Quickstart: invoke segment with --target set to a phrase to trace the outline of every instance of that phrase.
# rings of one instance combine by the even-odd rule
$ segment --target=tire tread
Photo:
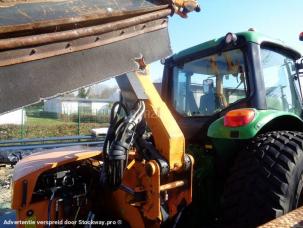
[[[253,227],[266,222],[289,211],[289,205],[290,185],[293,185],[292,177],[298,164],[303,162],[303,155],[302,151],[303,141],[303,132],[281,131],[273,131],[258,136],[250,142],[244,150],[238,154],[230,175],[225,184],[223,199],[223,221],[230,227]]]

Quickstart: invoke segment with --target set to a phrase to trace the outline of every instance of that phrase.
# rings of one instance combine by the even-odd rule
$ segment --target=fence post
[[[22,107],[21,112],[21,123],[20,136],[22,140],[24,137],[24,122],[25,124],[24,117],[24,110]]]
[[[80,103],[78,100],[78,135],[80,135]]]

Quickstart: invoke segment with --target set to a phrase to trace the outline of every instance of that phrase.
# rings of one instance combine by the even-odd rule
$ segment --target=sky
[[[280,39],[288,45],[303,53],[303,42],[299,40],[299,35],[303,30],[303,0],[214,0],[198,0],[202,9],[200,13],[193,12],[189,14],[187,19],[183,19],[177,15],[169,18],[169,33],[173,54],[185,49],[210,40],[224,36],[229,32],[241,32],[246,31],[250,28],[254,28],[255,30],[273,38]],[[163,65],[158,61],[151,64],[151,76],[154,82],[161,82],[163,69]],[[112,79],[101,83],[101,87],[108,87],[117,86],[115,80]]]
[[[221,37],[230,32],[239,32],[246,31],[250,28],[274,38],[279,39],[299,51],[303,54],[303,42],[298,40],[299,35],[303,30],[303,0],[216,0],[200,0],[199,2],[202,9],[200,13],[192,12],[186,20],[175,15],[169,19],[169,32],[173,54],[190,47],[207,41],[212,39]],[[159,62],[151,64],[151,73],[153,81],[161,81],[163,68]]]

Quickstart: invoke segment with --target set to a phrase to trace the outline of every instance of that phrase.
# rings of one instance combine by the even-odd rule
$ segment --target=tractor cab
[[[164,98],[174,113],[189,140],[200,140],[201,133],[201,129],[204,129],[203,137],[208,130],[209,124],[215,120],[223,116],[230,110],[242,108],[254,108],[258,110],[277,110],[292,113],[299,116],[301,115],[301,97],[300,82],[297,77],[300,64],[296,64],[297,60],[301,57],[300,53],[286,46],[282,43],[271,39],[253,31],[246,32],[237,34],[229,33],[224,37],[220,39],[210,41],[193,47],[174,55],[166,60],[165,67],[163,85]]]

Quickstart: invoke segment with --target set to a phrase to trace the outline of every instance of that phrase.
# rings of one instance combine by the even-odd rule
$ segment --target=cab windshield
[[[173,103],[177,112],[184,116],[208,116],[218,112],[241,99],[245,98],[247,93],[247,88],[244,58],[243,52],[239,49],[228,51],[220,54],[216,54],[198,59],[188,62],[181,66],[175,66],[173,72]]]

